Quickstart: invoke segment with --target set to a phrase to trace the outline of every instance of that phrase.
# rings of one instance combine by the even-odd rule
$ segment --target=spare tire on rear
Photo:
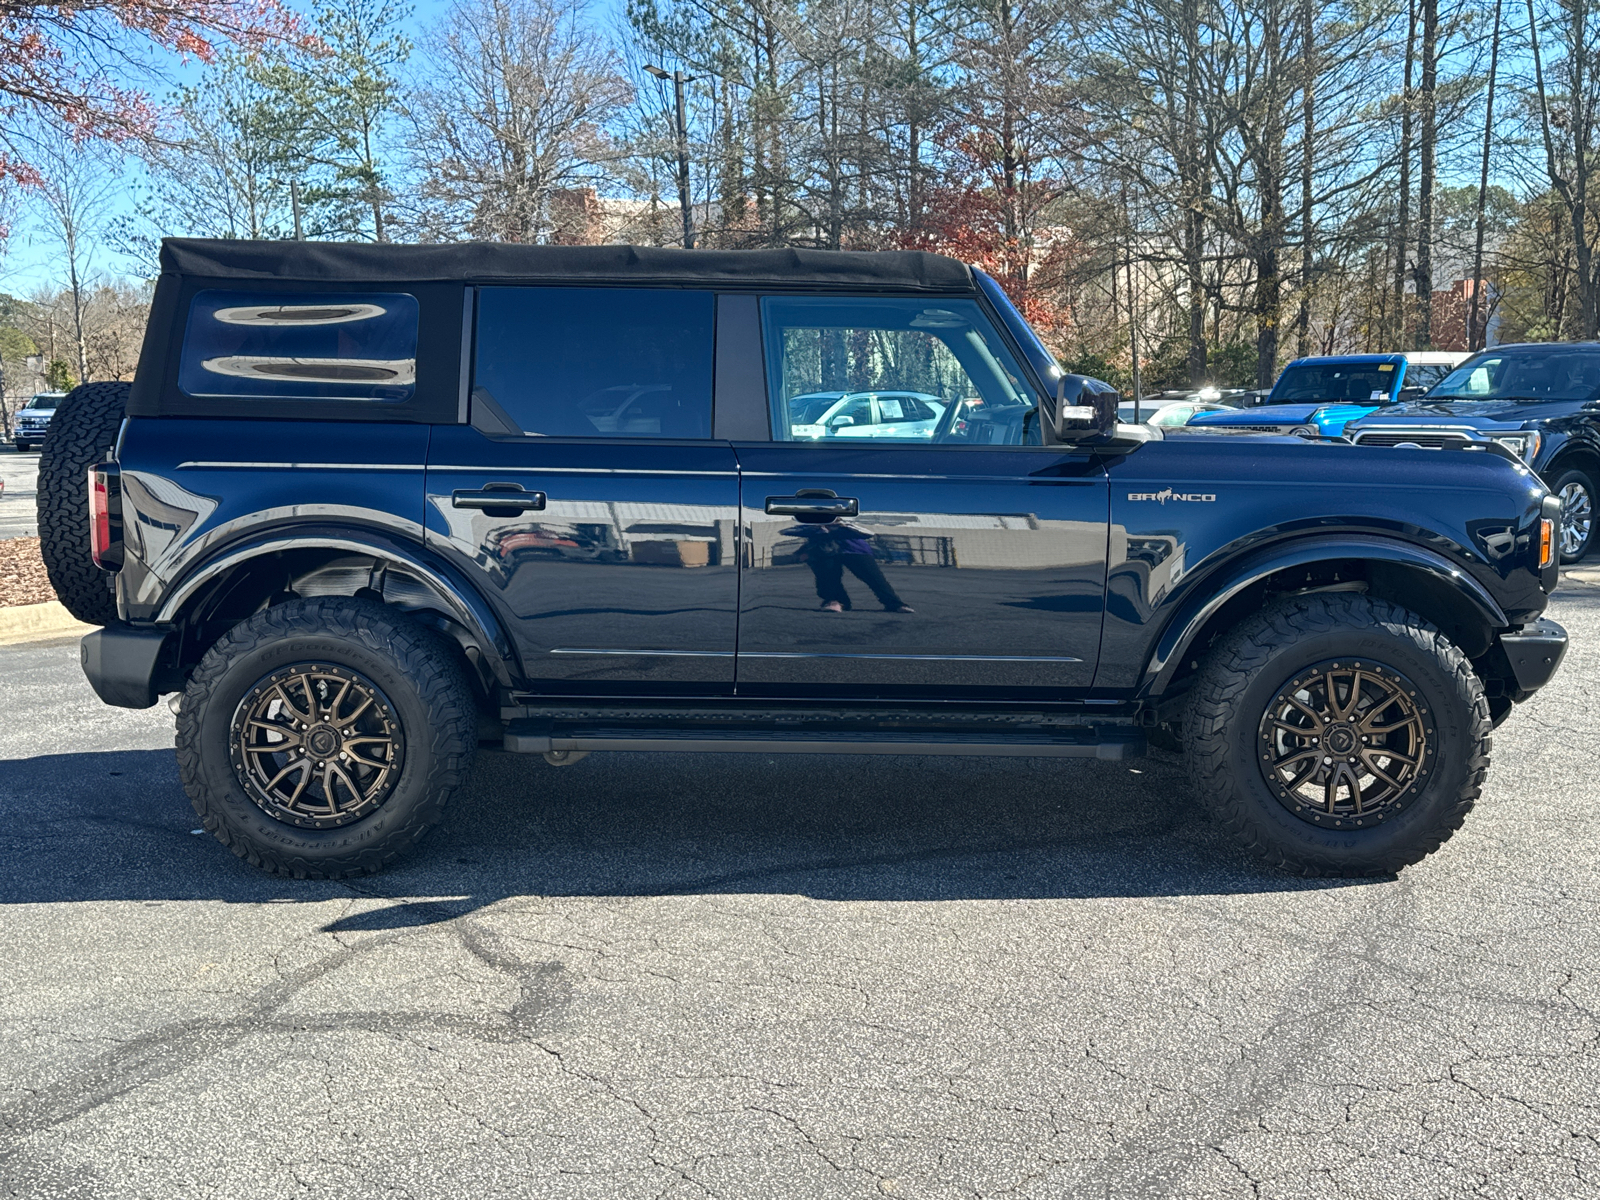
[[[63,398],[53,416],[38,464],[37,512],[42,554],[48,578],[60,601],[77,620],[106,626],[118,617],[111,577],[92,562],[87,487],[87,468],[108,457],[114,445],[131,385],[123,382],[99,382],[80,385]]]

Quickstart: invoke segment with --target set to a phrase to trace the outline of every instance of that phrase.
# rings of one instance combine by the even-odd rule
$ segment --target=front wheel
[[[1368,876],[1395,872],[1437,850],[1459,827],[1479,795],[1489,762],[1491,714],[1481,683],[1465,656],[1436,627],[1398,605],[1357,594],[1337,593],[1295,597],[1249,617],[1215,647],[1193,692],[1186,730],[1191,776],[1209,810],[1248,849],[1277,867],[1305,876]]]
[[[19,441],[15,443],[15,447],[18,452],[26,453],[32,449],[32,443]]]
[[[400,857],[434,825],[466,776],[477,741],[477,710],[465,672],[441,641],[397,612],[370,600],[322,598],[287,602],[244,620],[209,650],[191,676],[179,708],[176,745],[182,782],[204,827],[241,857],[271,873],[303,878],[333,878],[376,871]]]
[[[1561,564],[1566,565],[1575,563],[1584,558],[1593,546],[1596,510],[1596,484],[1585,471],[1569,469],[1562,472],[1550,485],[1550,489],[1561,501],[1560,528],[1558,538]]]

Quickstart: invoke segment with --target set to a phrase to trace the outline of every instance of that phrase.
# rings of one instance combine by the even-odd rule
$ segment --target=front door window
[[[765,300],[763,307],[775,435],[778,440],[811,443],[867,438],[883,443],[1017,445],[1041,443],[1035,398],[1014,359],[974,301],[805,297]]]

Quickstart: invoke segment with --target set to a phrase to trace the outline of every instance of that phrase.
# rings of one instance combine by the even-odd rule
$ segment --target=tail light
[[[1555,522],[1549,518],[1542,518],[1540,524],[1540,542],[1539,565],[1541,569],[1548,567],[1552,562],[1554,551],[1554,542]]]
[[[119,571],[123,562],[123,549],[120,480],[120,471],[115,463],[101,463],[89,468],[87,476],[92,560],[96,566],[109,572]]]

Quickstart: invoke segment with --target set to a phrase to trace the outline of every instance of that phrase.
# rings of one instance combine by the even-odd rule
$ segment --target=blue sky
[[[39,286],[62,286],[66,280],[59,264],[59,250],[48,233],[29,213],[29,203],[24,196],[20,214],[12,219],[13,235],[0,258],[0,292],[24,296]],[[179,85],[193,83],[200,75],[199,63],[182,64],[173,56],[160,61],[161,77],[138,83],[159,101]],[[414,10],[409,29],[416,46],[413,63],[423,54],[424,31],[447,12],[450,0],[413,0]],[[127,274],[129,264],[109,249],[97,250],[90,265],[93,273],[115,276]],[[597,23],[608,26],[621,20],[625,0],[591,0],[591,14]],[[116,207],[125,212],[131,203],[131,193],[124,189]],[[310,6],[302,0],[288,0],[289,7],[305,12]],[[130,181],[136,176],[131,166],[127,174]]]

